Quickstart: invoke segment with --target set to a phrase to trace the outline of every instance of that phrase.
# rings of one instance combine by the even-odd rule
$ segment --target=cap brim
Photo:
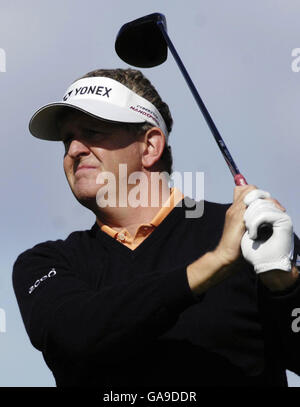
[[[113,106],[106,103],[92,100],[82,100],[71,103],[73,104],[62,102],[57,102],[46,105],[38,110],[32,117],[29,124],[29,129],[32,135],[40,139],[55,141],[61,141],[62,139],[59,133],[58,120],[59,115],[64,112],[77,111],[82,112],[97,119],[107,121],[118,123],[142,123],[146,121],[142,118],[139,120],[134,112],[132,112],[127,108],[114,105]]]

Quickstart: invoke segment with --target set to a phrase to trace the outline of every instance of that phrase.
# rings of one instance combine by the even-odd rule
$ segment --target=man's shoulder
[[[79,247],[85,244],[89,244],[92,239],[95,238],[95,231],[96,229],[94,224],[91,229],[81,230],[77,230],[72,232],[64,239],[62,238],[54,240],[49,240],[36,244],[30,248],[27,249],[19,254],[14,264],[14,267],[18,262],[30,261],[35,258],[39,257],[40,258],[49,256],[64,259],[68,258],[74,251],[78,250]]]
[[[206,209],[212,212],[225,213],[228,208],[233,204],[231,203],[223,203],[208,201],[204,200]]]
[[[214,220],[219,221],[224,218],[227,210],[233,203],[221,203],[204,200],[197,201],[189,197],[185,197],[179,205],[183,208],[184,213],[186,219],[192,219],[201,221],[206,221],[206,220],[210,222]]]

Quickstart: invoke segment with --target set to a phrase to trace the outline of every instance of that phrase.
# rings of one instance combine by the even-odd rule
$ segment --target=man
[[[15,262],[13,274],[14,288],[26,329],[33,345],[41,351],[59,386],[164,385],[287,386],[285,368],[300,374],[300,353],[297,333],[292,329],[293,311],[300,306],[300,283],[296,261],[300,252],[299,241],[293,233],[291,220],[281,205],[267,193],[252,186],[235,187],[233,205],[225,205],[204,201],[204,215],[196,217],[185,216],[193,203],[175,188],[170,190],[167,176],[160,177],[158,184],[155,175],[172,171],[172,158],[167,138],[172,126],[172,119],[168,108],[149,81],[138,70],[95,70],[74,82],[66,92],[62,102],[49,105],[39,110],[31,119],[30,130],[34,136],[48,140],[62,140],[65,146],[64,169],[69,185],[76,199],[96,215],[96,221],[90,230],[72,232],[66,240],[48,241],[37,245],[21,254]],[[256,240],[258,226],[265,222],[273,224],[273,235],[265,242]],[[130,177],[140,182],[138,188]]]

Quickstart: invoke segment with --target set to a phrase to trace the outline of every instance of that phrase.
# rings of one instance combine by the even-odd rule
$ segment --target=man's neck
[[[147,208],[142,207],[138,208],[118,208],[114,213],[112,217],[108,216],[105,217],[101,216],[101,219],[98,215],[97,217],[102,223],[112,228],[118,232],[125,229],[129,232],[131,236],[134,236],[138,227],[142,224],[148,224],[153,219],[160,209],[161,208],[153,208],[149,207]]]
[[[156,215],[170,196],[171,191],[166,180],[160,184],[159,192],[151,195],[151,187],[148,191],[148,206],[143,206],[133,207],[129,201],[127,207],[112,207],[98,208],[95,212],[97,218],[102,223],[110,227],[119,232],[123,229],[125,229],[133,236],[134,236],[139,225],[149,223]]]

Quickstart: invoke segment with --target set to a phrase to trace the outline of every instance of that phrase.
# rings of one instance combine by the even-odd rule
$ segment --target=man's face
[[[64,165],[64,170],[69,184],[73,193],[79,202],[89,207],[94,206],[97,193],[101,185],[96,183],[97,176],[104,172],[109,172],[114,174],[116,182],[117,191],[119,183],[119,164],[127,164],[127,172],[128,176],[135,171],[141,171],[142,167],[141,159],[142,153],[142,142],[137,140],[137,136],[125,129],[122,129],[122,125],[102,121],[80,112],[71,112],[62,121],[60,125],[60,131],[65,146]],[[127,180],[120,180],[127,183]]]

